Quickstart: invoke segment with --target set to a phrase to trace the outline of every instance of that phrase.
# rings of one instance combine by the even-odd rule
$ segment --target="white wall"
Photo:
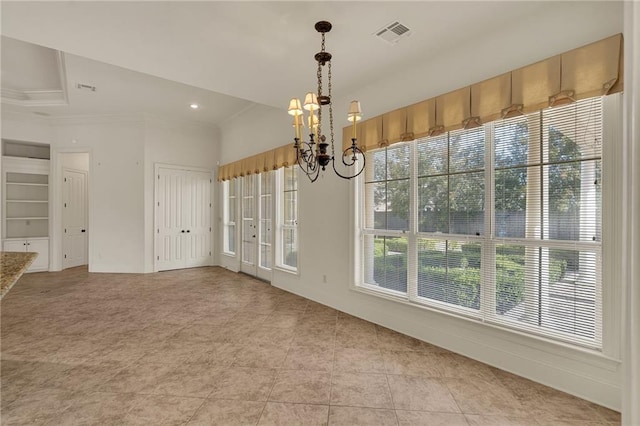
[[[60,120],[52,123],[52,183],[60,181],[62,166],[58,153],[79,152],[89,152],[90,157],[89,196],[89,271],[94,272],[144,272],[144,256],[145,252],[144,237],[144,122],[142,117],[109,117]],[[59,185],[53,185],[58,191],[54,192],[51,236],[55,243],[51,266],[53,270],[59,270],[62,266],[56,242],[61,240],[61,194]]]
[[[78,117],[66,119],[43,119],[27,114],[2,113],[2,138],[51,144],[51,170],[51,222],[50,226],[51,270],[62,269],[61,250],[62,239],[61,230],[61,185],[54,184],[61,179],[63,165],[84,170],[90,170],[89,181],[89,271],[94,272],[153,272],[154,183],[153,172],[155,163],[161,163],[203,168],[215,173],[219,155],[219,134],[216,128],[202,124],[181,122],[147,116],[120,116]],[[214,204],[212,214],[214,224],[218,208]],[[216,199],[215,185],[212,186],[212,200]],[[215,242],[215,232],[211,235]]]
[[[312,185],[301,175],[299,191],[299,229],[300,235],[299,276],[274,269],[272,281],[273,285],[418,338],[615,409],[620,409],[621,393],[621,365],[618,360],[475,323],[437,312],[401,304],[351,290],[350,229],[353,213],[350,209],[353,197],[349,183],[328,173]],[[569,2],[558,4],[549,1],[549,6],[515,24],[508,24],[483,38],[471,40],[457,50],[442,53],[441,57],[418,59],[414,68],[400,70],[395,74],[364,89],[344,94],[334,101],[337,127],[346,126],[346,108],[350,99],[361,99],[365,113],[369,117],[474,83],[622,31],[622,3]],[[285,109],[287,98],[295,94],[283,94],[283,110],[255,108],[227,123],[222,130],[221,158],[225,163],[281,145],[283,139],[290,142],[292,133]],[[231,267],[237,264],[221,255],[221,265]]]
[[[150,272],[154,271],[154,190],[156,179],[154,179],[154,165],[159,163],[206,169],[212,173],[212,179],[215,183],[215,176],[219,155],[219,132],[217,128],[201,124],[172,121],[148,116],[145,120],[145,192],[144,196],[145,214],[145,257],[144,272]],[[217,261],[217,244],[215,243],[217,234],[213,231],[212,236],[213,259],[215,264]],[[212,207],[212,227],[215,231],[218,206],[213,202]],[[216,191],[217,185],[212,185],[211,200],[216,200]]]
[[[288,115],[285,109],[290,97],[284,96],[288,98],[283,101],[283,110],[267,106],[255,104],[241,115],[234,118],[221,125],[220,130],[221,140],[224,141],[224,146],[220,153],[220,164],[224,164],[289,143],[293,143],[293,136],[292,117]]]
[[[35,142],[49,144],[51,143],[51,128],[48,120],[42,118],[31,114],[10,112],[3,109],[2,114],[1,133],[3,139],[7,139],[30,142]]]
[[[67,168],[83,171],[89,172],[90,158],[88,153],[79,153],[69,152],[62,155],[62,167]]]

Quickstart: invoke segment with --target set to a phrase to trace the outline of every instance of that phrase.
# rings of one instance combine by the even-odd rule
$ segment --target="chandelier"
[[[297,98],[291,99],[287,112],[294,117],[293,126],[295,130],[294,145],[296,152],[296,161],[300,168],[309,178],[314,183],[320,175],[320,170],[324,171],[330,163],[338,176],[345,179],[351,179],[361,174],[365,166],[365,159],[363,151],[357,146],[356,125],[361,118],[361,107],[358,101],[351,101],[347,120],[353,123],[352,130],[351,146],[342,151],[340,160],[335,159],[333,114],[332,105],[331,61],[332,55],[325,50],[325,34],[331,30],[332,26],[330,22],[320,21],[315,24],[315,28],[322,36],[321,51],[314,56],[317,63],[317,93],[310,92],[306,94],[304,104]],[[329,143],[322,129],[323,119],[323,109],[328,105],[329,131]],[[323,73],[325,65],[327,69],[327,92],[324,91],[323,82]],[[303,140],[302,134],[306,125],[309,136],[308,142]],[[305,120],[303,108],[308,112],[307,120]],[[336,168],[336,161],[343,163]],[[327,151],[330,144],[330,153]]]

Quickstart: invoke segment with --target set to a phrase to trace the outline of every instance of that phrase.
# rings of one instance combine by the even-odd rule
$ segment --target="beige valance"
[[[590,97],[615,93],[623,91],[623,63],[622,33],[475,84],[363,121],[358,124],[358,145],[364,151],[374,149],[403,141],[426,136],[433,136],[455,129],[476,127],[493,120],[524,114]],[[348,126],[343,129],[343,150],[351,145],[352,127]]]
[[[296,153],[293,147],[293,142],[283,146],[246,158],[220,166],[218,172],[218,181],[223,181],[235,178],[264,172],[294,165],[296,161]]]

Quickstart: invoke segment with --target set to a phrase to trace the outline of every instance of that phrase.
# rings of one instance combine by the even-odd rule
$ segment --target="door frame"
[[[89,261],[89,234],[90,236],[89,227],[89,201],[88,197],[89,191],[88,183],[89,177],[89,171],[81,170],[62,166],[62,173],[61,177],[64,179],[66,172],[69,171],[82,174],[85,176],[85,216],[84,220],[87,231],[86,252],[85,251],[86,259],[86,263],[82,265],[88,265]],[[62,228],[64,229],[65,225],[64,190],[64,180],[62,182],[62,203],[63,203],[61,219]],[[63,270],[67,268],[64,264],[64,240],[65,236],[63,231],[61,235],[62,237],[62,268]],[[81,264],[76,266],[82,266]]]
[[[243,176],[240,187],[240,208],[239,212],[240,232],[240,237],[239,241],[240,245],[239,250],[240,272],[253,276],[258,276],[258,230],[257,226],[259,221],[258,216],[258,205],[259,201],[258,197],[259,175],[255,174]],[[245,179],[251,179],[253,182],[253,194],[251,194],[253,201],[252,221],[253,225],[253,264],[244,261],[245,243],[245,225],[244,221],[245,201]]]
[[[268,270],[260,265],[260,258],[261,244],[260,246],[262,219],[262,173],[245,176],[242,179],[250,177],[254,180],[254,188],[253,195],[254,203],[253,220],[255,236],[254,239],[254,265],[243,262],[244,246],[244,181],[240,183],[239,214],[240,232],[238,240],[240,244],[237,250],[239,263],[239,271],[268,282],[272,282],[272,277],[274,265],[274,251],[275,223],[274,214],[276,185],[275,184],[275,174],[271,175],[270,187],[271,203],[270,208],[271,222],[271,229],[269,230],[271,242],[270,264],[271,266]]]
[[[50,271],[61,271],[63,267],[63,258],[64,254],[63,243],[63,203],[62,199],[63,189],[63,159],[65,154],[88,154],[89,169],[87,173],[87,228],[90,229],[94,219],[94,197],[92,197],[93,189],[93,180],[91,176],[94,168],[93,159],[93,148],[86,146],[55,148],[55,150],[52,145],[51,150],[50,168],[49,203],[49,251],[50,249],[49,268]],[[92,272],[93,233],[89,232],[87,244],[88,248],[87,256],[89,272]]]
[[[211,253],[209,265],[213,265],[215,257],[214,240],[215,240],[214,219],[214,196],[213,171],[210,169],[199,167],[155,162],[154,167],[153,182],[154,180],[153,217],[153,272],[159,272],[157,246],[157,232],[159,221],[157,208],[159,201],[159,188],[157,176],[161,168],[185,171],[201,172],[209,175],[210,181],[210,205],[209,209],[211,230],[210,243]]]

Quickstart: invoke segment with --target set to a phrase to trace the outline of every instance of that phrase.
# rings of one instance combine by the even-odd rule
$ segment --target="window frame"
[[[621,225],[615,221],[616,212],[607,206],[615,199],[612,182],[620,182],[622,174],[620,168],[615,166],[622,160],[613,147],[619,142],[621,121],[621,95],[610,95],[602,99],[602,134],[607,143],[603,144],[600,160],[603,174],[601,209],[601,241],[596,242],[582,241],[567,241],[543,239],[531,240],[495,237],[495,201],[494,196],[495,182],[494,145],[493,137],[495,122],[484,124],[485,131],[490,137],[485,143],[485,214],[490,216],[485,221],[485,227],[489,226],[491,234],[485,231],[485,236],[423,233],[418,231],[416,202],[418,198],[416,140],[407,143],[411,144],[410,222],[408,231],[395,231],[366,228],[365,210],[367,206],[365,185],[366,173],[356,179],[351,188],[353,197],[352,210],[352,224],[351,259],[353,267],[351,289],[417,307],[478,322],[491,327],[532,338],[617,358],[620,354],[619,314],[615,308],[620,291],[618,283],[611,285],[612,278],[618,275],[615,271],[622,262],[621,258],[613,259],[607,255],[614,248],[617,253],[620,249],[616,244],[606,244],[616,241],[621,235]],[[598,257],[597,287],[596,302],[601,306],[595,320],[599,322],[600,336],[595,339],[597,346],[588,342],[576,343],[573,338],[567,341],[545,333],[536,333],[526,329],[492,321],[485,313],[497,315],[492,308],[481,306],[478,314],[461,309],[451,310],[449,305],[443,307],[436,303],[423,303],[417,295],[416,275],[409,270],[409,263],[417,261],[416,239],[433,238],[444,240],[462,239],[483,244],[482,251],[491,250],[494,264],[482,265],[480,292],[496,291],[496,281],[491,277],[495,270],[496,245],[512,243],[580,251],[583,246]],[[366,276],[363,244],[365,236],[372,235],[403,236],[407,238],[409,247],[414,247],[407,253],[407,294],[392,291],[366,282]],[[481,293],[481,301],[494,300]]]
[[[227,256],[234,257],[237,255],[238,234],[237,222],[238,208],[238,198],[237,194],[238,190],[238,179],[234,179],[223,181],[223,223],[222,254]],[[233,227],[234,243],[234,250],[229,250],[229,227]],[[230,218],[230,206],[233,202],[234,206],[235,218]],[[234,191],[234,195],[230,196],[230,189],[233,184]]]
[[[275,251],[275,261],[272,268],[298,275],[300,266],[300,236],[299,223],[300,219],[299,214],[299,185],[300,183],[298,165],[283,167],[277,170],[277,174],[275,180],[276,185],[275,194],[275,218],[276,222]],[[285,170],[294,170],[296,178],[296,195],[296,206],[297,218],[295,225],[285,224],[285,192],[291,192],[285,190]],[[297,255],[296,267],[286,264],[284,260],[285,252],[284,242],[285,240],[284,235],[286,231],[293,231],[297,242]]]

